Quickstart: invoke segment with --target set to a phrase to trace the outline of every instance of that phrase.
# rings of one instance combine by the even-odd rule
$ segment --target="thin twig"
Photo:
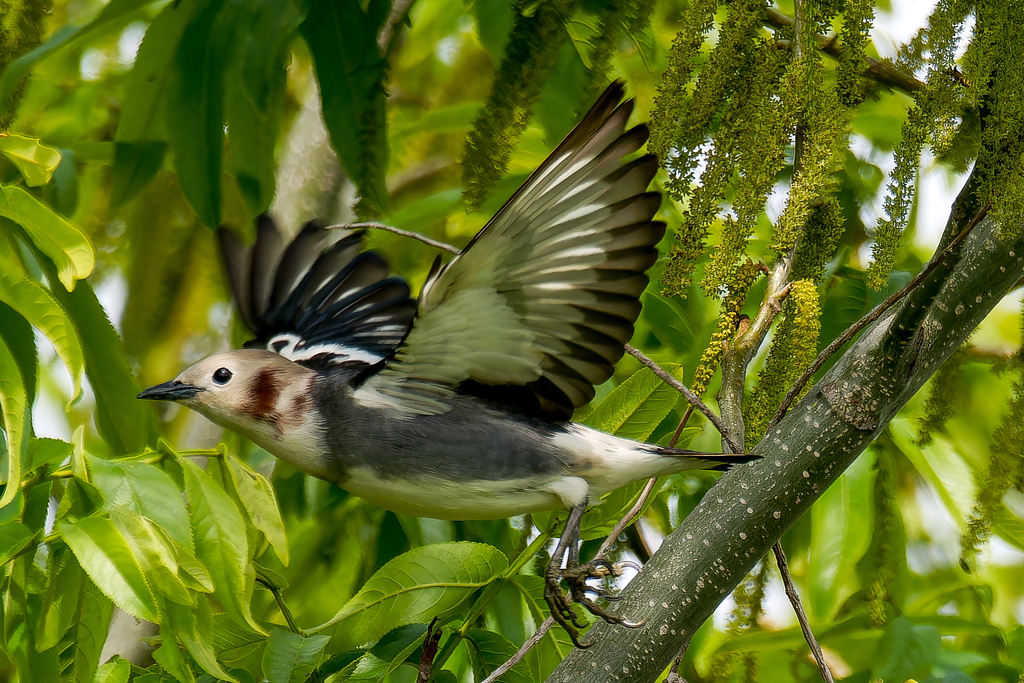
[[[823,653],[811,629],[789,571],[788,564],[780,543],[776,542],[773,549],[784,585],[786,594],[789,598],[796,614],[803,634],[811,649],[822,677],[826,683],[833,683],[834,680]]]
[[[359,228],[376,229],[385,231],[405,237],[417,240],[434,248],[454,254],[458,254],[462,251],[454,246],[440,241],[434,240],[418,233],[377,222],[360,222],[358,223],[333,225],[328,227],[328,229],[341,228]]]
[[[650,369],[661,379],[681,393],[688,402],[699,410],[716,428],[727,442],[734,453],[742,453],[742,449],[734,439],[729,430],[717,415],[716,415],[704,404],[702,400],[687,387],[660,367],[657,363],[630,344],[626,344],[625,348],[628,353],[636,358],[644,365]]]
[[[555,622],[554,618],[550,616],[545,619],[537,630],[519,649],[516,653],[505,662],[498,667],[485,679],[480,683],[494,683],[502,676],[512,669],[548,632],[553,626]]]
[[[443,630],[439,628],[434,630],[439,618],[435,616],[429,625],[425,636],[419,665],[417,674],[416,683],[426,683],[430,680],[435,659],[437,654],[438,646]]]
[[[913,93],[923,89],[925,84],[911,75],[900,70],[890,63],[865,56],[865,60],[867,64],[866,75],[889,86],[898,88],[908,93]],[[768,8],[765,23],[776,28],[788,28],[793,26],[794,22],[792,18],[772,8]],[[819,49],[837,59],[842,55],[844,49],[834,37],[819,36],[817,40]]]
[[[306,638],[307,633],[297,625],[291,612],[279,590],[273,582],[261,575],[257,575],[254,580],[271,592],[290,630],[295,633]]]
[[[786,395],[769,424],[766,434],[783,418],[793,402],[813,375],[822,367],[827,360],[861,331],[877,319],[906,296],[940,265],[946,257],[960,245],[970,232],[986,216],[991,204],[986,204],[966,227],[916,276],[897,292],[887,298],[828,345],[798,379]]]

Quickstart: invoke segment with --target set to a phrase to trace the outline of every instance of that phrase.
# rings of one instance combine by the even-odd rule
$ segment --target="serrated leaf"
[[[2,567],[10,561],[12,557],[20,552],[32,541],[34,534],[31,530],[19,521],[11,521],[0,526],[0,567]]]
[[[16,360],[4,340],[0,337],[0,415],[3,421],[4,434],[7,446],[5,451],[6,459],[6,472],[0,472],[6,485],[0,498],[0,508],[5,507],[13,501],[20,486],[26,452],[26,431],[31,423],[30,406],[27,401],[26,392]]]
[[[196,599],[179,576],[179,568],[173,547],[164,536],[158,533],[156,525],[150,520],[125,505],[107,507],[107,511],[115,525],[127,542],[150,584],[151,589],[171,601],[181,605],[192,606],[196,605]]]
[[[110,203],[112,207],[118,207],[132,198],[147,185],[161,168],[167,147],[168,133],[167,126],[177,122],[167,120],[166,101],[170,81],[177,68],[174,56],[178,49],[185,29],[208,2],[169,3],[152,21],[140,46],[132,71],[128,75],[118,128],[115,134],[115,149]]]
[[[77,331],[51,292],[33,280],[29,278],[12,252],[13,245],[0,238],[0,300],[12,308],[48,338],[71,375],[73,384],[73,397],[77,397],[81,390],[81,379],[84,366],[83,350]]]
[[[479,658],[478,680],[482,680],[514,655],[519,648],[504,636],[498,633],[479,629],[472,629],[466,635],[470,642],[471,652]],[[504,683],[530,683],[535,679],[523,672],[527,667],[525,662],[521,662],[498,680]]]
[[[60,641],[78,614],[82,584],[85,577],[81,566],[67,548],[61,548],[52,555],[49,564],[48,588],[44,597],[41,612],[37,622],[35,638],[37,648],[44,650],[56,646]]]
[[[678,403],[680,394],[647,368],[642,368],[613,389],[604,400],[593,409],[585,419],[585,424],[612,434],[641,441],[646,440]],[[679,364],[667,363],[661,366],[672,376],[682,381],[683,369]]]
[[[127,660],[118,657],[103,664],[98,667],[95,674],[94,683],[128,683],[131,672],[131,665]]]
[[[343,167],[356,184],[360,194],[380,213],[386,212],[388,203],[384,175],[388,165],[384,79],[388,65],[375,41],[378,31],[387,15],[388,2],[361,3],[350,0],[312,0],[307,16],[300,29],[312,55],[320,88],[324,120]]]
[[[125,507],[133,513],[152,520],[180,545],[192,550],[192,538],[185,504],[178,487],[167,473],[151,464],[128,460],[112,461],[86,454],[91,481],[102,493],[108,508]]]
[[[283,565],[287,566],[289,562],[288,545],[284,526],[275,492],[269,481],[240,460],[232,456],[225,456],[227,468],[239,499],[246,511],[254,527],[263,533],[272,546]]]
[[[74,521],[64,520],[57,522],[57,529],[72,550],[85,571],[100,590],[121,609],[137,618],[160,623],[160,613],[154,596],[130,548],[111,520],[105,517],[91,516]]]
[[[238,683],[238,679],[227,672],[217,658],[211,641],[215,634],[212,613],[207,596],[200,596],[194,609],[171,603],[166,606],[167,620],[162,633],[176,639],[182,643],[196,662],[209,674],[219,680],[226,680]]]
[[[57,267],[59,280],[68,291],[74,289],[76,281],[86,278],[93,270],[95,263],[94,250],[86,235],[23,188],[16,186],[0,186],[0,215],[13,221],[22,227],[39,250],[52,260]]]
[[[39,139],[13,133],[9,133],[0,138],[0,153],[9,159],[18,169],[24,178],[27,185],[31,187],[39,186],[48,182],[61,160],[60,151],[42,144]]]
[[[298,634],[280,629],[272,629],[263,657],[263,671],[269,683],[301,683],[307,680],[308,676],[322,661],[325,648],[330,640],[329,636],[318,636],[304,637]]]
[[[22,316],[8,305],[0,302],[0,336],[7,345],[17,362],[26,390],[28,404],[32,404],[35,398],[38,368],[38,360],[36,344],[31,324]]]
[[[506,557],[494,547],[478,543],[458,542],[418,547],[393,559],[380,568],[331,620],[317,628],[318,632],[329,628],[333,635],[332,652],[374,642],[384,634],[402,625],[427,621],[451,611],[478,589],[501,575],[507,567]]]
[[[77,330],[82,343],[85,369],[90,379],[96,402],[96,418],[100,433],[109,446],[117,453],[125,455],[139,452],[148,444],[155,440],[157,429],[152,407],[136,399],[140,388],[133,374],[121,341],[88,282],[83,282],[72,292],[54,291]]]
[[[167,140],[173,153],[180,187],[199,220],[208,227],[215,228],[220,222],[221,182],[221,162],[224,134],[223,98],[224,74],[221,64],[224,48],[232,30],[229,18],[217,18],[222,6],[220,2],[209,2],[202,5],[185,27],[173,56],[164,94]]]
[[[27,472],[45,465],[56,465],[68,459],[72,453],[72,444],[58,439],[46,438],[31,438],[28,448]]]
[[[532,672],[537,672],[536,680],[545,680],[575,647],[564,630],[560,628],[552,628],[530,652],[527,657]],[[512,577],[512,584],[519,589],[533,617],[535,624],[541,624],[550,613],[547,603],[543,596],[545,587],[544,578],[536,576],[522,574]],[[582,615],[584,620],[588,620],[589,612]]]
[[[857,588],[846,574],[851,572],[870,545],[873,513],[872,491],[873,487],[872,459],[863,455],[827,489],[811,508],[811,535],[808,572],[810,587],[807,600],[808,611],[817,622],[825,623],[834,616],[837,609]]]
[[[284,105],[287,68],[291,52],[291,40],[304,16],[304,8],[294,0],[249,1],[240,6],[234,18],[235,42],[231,47],[225,96],[225,111],[228,123],[229,167],[254,215],[266,211],[274,195],[276,167],[274,157],[280,118]]]
[[[207,473],[186,458],[179,458],[185,476],[186,496],[195,543],[196,557],[208,570],[213,580],[215,597],[235,620],[259,633],[265,632],[251,614],[250,603],[255,577],[248,546],[246,527],[240,511],[225,491],[216,484]]]

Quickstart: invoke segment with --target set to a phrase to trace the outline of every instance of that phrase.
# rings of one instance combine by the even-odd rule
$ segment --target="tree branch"
[[[1002,243],[998,224],[986,218],[966,236],[960,250],[941,257],[946,266],[921,283],[917,291],[874,323],[755,450],[764,458],[726,473],[622,593],[617,612],[644,625],[628,630],[598,622],[586,635],[595,643],[589,650],[571,652],[549,680],[576,683],[607,680],[609,670],[631,680],[652,680],[774,543],[846,469],[954,350],[960,345],[1024,273],[1024,238]],[[965,200],[966,191],[958,198],[955,216]]]

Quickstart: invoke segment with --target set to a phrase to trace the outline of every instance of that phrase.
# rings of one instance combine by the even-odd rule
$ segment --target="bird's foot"
[[[624,567],[640,568],[633,562],[613,563],[599,558],[583,565],[579,563],[578,550],[580,522],[586,506],[586,501],[573,508],[545,573],[545,597],[555,621],[565,629],[575,646],[581,648],[589,647],[592,643],[583,643],[580,639],[580,630],[587,627],[573,607],[573,603],[580,605],[592,614],[610,623],[633,628],[640,626],[642,622],[634,622],[610,613],[598,604],[594,599],[610,601],[618,600],[618,596],[608,590],[588,585],[587,580],[620,576]],[[561,586],[562,579],[569,586],[569,593],[565,595]],[[562,569],[562,562],[567,559],[566,568]]]
[[[586,582],[590,579],[601,579],[620,576],[625,566],[637,567],[633,562],[613,563],[603,560],[596,560],[585,564],[569,566],[564,569],[559,568],[554,562],[548,567],[545,578],[545,598],[548,603],[554,620],[565,629],[575,646],[581,648],[589,647],[592,643],[581,642],[579,630],[587,627],[573,607],[573,603],[581,606],[594,615],[609,623],[635,628],[640,626],[643,622],[633,622],[623,617],[609,612],[594,600],[616,601],[620,597],[605,589],[592,586]],[[560,586],[563,579],[568,586],[570,592],[566,595]]]

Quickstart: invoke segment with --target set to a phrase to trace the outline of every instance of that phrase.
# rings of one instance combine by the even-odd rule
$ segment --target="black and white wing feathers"
[[[234,234],[224,228],[218,231],[238,309],[245,323],[257,338],[244,345],[248,348],[265,348],[318,371],[340,366],[376,365],[393,353],[409,330],[417,309],[403,278],[390,275],[387,263],[375,252],[363,251],[362,232],[344,233],[310,223],[290,242],[286,244],[270,217],[261,216],[254,245],[245,248]]]
[[[552,419],[565,419],[594,396],[594,386],[608,379],[632,334],[640,310],[639,297],[649,281],[644,273],[655,261],[665,225],[652,220],[660,205],[660,194],[646,191],[658,167],[652,154],[625,163],[622,158],[637,151],[649,137],[645,125],[624,130],[632,109],[632,100],[619,105],[624,93],[621,83],[611,85],[588,114],[460,254],[439,269],[424,285],[414,326],[385,368],[367,381],[359,391],[364,400],[386,402],[402,410],[418,413],[441,413],[451,408],[447,399],[457,392],[469,392],[511,405],[527,413]]]

